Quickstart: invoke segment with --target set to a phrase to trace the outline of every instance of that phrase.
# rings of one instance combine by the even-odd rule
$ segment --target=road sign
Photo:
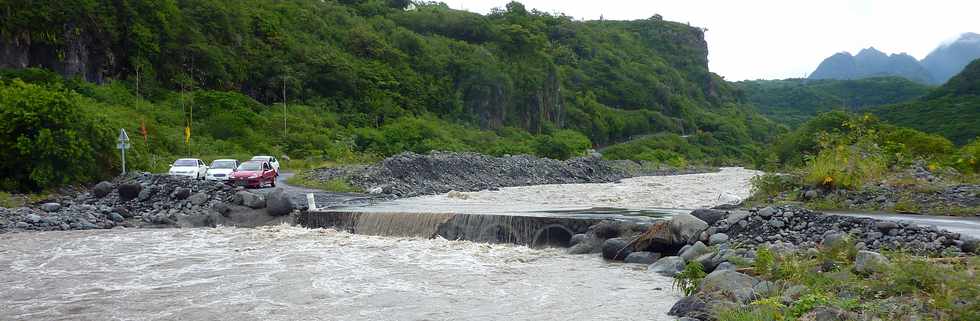
[[[118,141],[122,143],[127,142],[130,140],[126,131],[124,130],[126,129],[120,129],[120,133],[118,139]]]
[[[126,149],[130,148],[129,138],[125,130],[121,128],[118,140],[117,148],[121,150],[121,154],[122,174],[126,175],[125,152]]]

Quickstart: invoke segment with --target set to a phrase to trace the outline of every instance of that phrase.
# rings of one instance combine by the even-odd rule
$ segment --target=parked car
[[[206,174],[206,180],[223,181],[227,181],[231,179],[231,174],[236,171],[240,164],[239,160],[231,159],[217,159],[212,162]]]
[[[257,161],[264,161],[270,163],[278,175],[280,168],[280,164],[278,160],[274,157],[273,156],[259,155],[260,156],[255,156],[250,160]]]
[[[268,185],[275,187],[278,174],[269,162],[263,161],[245,161],[239,166],[236,171],[231,174],[234,184],[241,186],[251,187],[255,187],[259,188]]]
[[[183,158],[175,161],[171,166],[168,173],[173,176],[183,176],[198,179],[203,179],[208,171],[208,167],[202,160],[194,158]]]

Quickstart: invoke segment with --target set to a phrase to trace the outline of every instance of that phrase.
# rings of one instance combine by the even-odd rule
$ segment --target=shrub
[[[681,290],[686,295],[691,295],[698,289],[703,279],[706,275],[700,262],[692,261],[686,264],[685,269],[676,275],[673,284],[674,287]]]
[[[752,186],[754,196],[765,198],[778,196],[781,193],[793,189],[796,180],[793,176],[782,174],[767,173],[765,174],[753,177],[750,182]]]
[[[96,117],[79,111],[80,97],[58,85],[43,86],[25,83],[17,79],[10,82],[0,82],[0,133],[0,155],[5,155],[0,167],[0,172],[6,173],[0,181],[0,189],[11,190],[39,190],[44,188],[89,181],[106,175],[112,166],[115,154],[112,150],[114,139],[113,131]]]
[[[542,135],[537,137],[533,142],[533,148],[537,155],[540,156],[555,159],[567,159],[576,156],[584,155],[584,151],[591,147],[591,143],[586,136],[578,132],[570,130],[561,130],[548,135]]]

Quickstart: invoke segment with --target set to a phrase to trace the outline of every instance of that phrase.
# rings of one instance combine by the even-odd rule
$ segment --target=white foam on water
[[[607,263],[595,255],[568,256],[560,249],[535,249],[514,245],[496,245],[438,239],[397,238],[357,235],[326,229],[308,229],[283,225],[249,229],[225,227],[210,229],[142,229],[0,234],[0,319],[65,320],[172,320],[176,319],[271,320],[541,320],[562,319],[670,320],[666,312],[680,295],[671,289],[671,279],[647,272],[645,266]]]
[[[763,172],[736,167],[729,167],[713,173],[664,176],[646,176],[630,178],[613,183],[540,185],[502,188],[496,191],[460,192],[453,191],[445,194],[407,198],[347,209],[374,211],[437,212],[488,213],[492,214],[583,209],[604,207],[637,210],[666,209],[689,209],[704,208],[736,202],[749,196],[751,191],[750,180]]]

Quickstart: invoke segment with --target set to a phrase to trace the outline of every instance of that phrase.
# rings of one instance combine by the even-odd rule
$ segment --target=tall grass
[[[825,135],[823,147],[814,157],[807,159],[805,180],[809,184],[830,189],[838,188],[852,190],[859,189],[868,182],[882,179],[887,169],[885,158],[879,148],[867,138],[860,135],[856,142],[849,144],[840,141],[832,135]]]

